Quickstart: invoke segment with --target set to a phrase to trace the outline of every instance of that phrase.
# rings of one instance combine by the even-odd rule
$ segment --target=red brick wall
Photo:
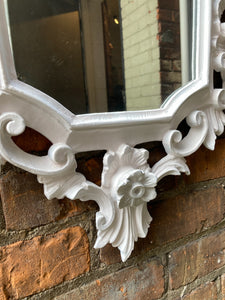
[[[213,153],[203,147],[187,159],[191,172],[191,176],[167,177],[158,185],[158,199],[148,204],[153,220],[147,237],[138,241],[131,257],[125,264],[120,261],[119,251],[109,245],[100,250],[92,249],[96,238],[95,221],[96,205],[93,201],[86,202],[63,200],[47,200],[43,194],[42,186],[36,182],[36,177],[9,165],[4,166],[0,179],[0,185],[2,205],[0,211],[0,251],[1,255],[0,268],[0,299],[21,299],[28,296],[44,299],[169,299],[177,300],[182,299],[225,299],[225,261],[224,257],[225,239],[225,199],[224,190],[225,168],[225,139],[219,139],[216,145],[216,149]],[[78,159],[79,169],[91,180],[99,184],[101,171],[103,153],[95,157]],[[163,154],[163,150],[157,146],[151,150],[151,164]],[[40,142],[38,150],[45,151],[49,146],[46,140],[36,135]],[[28,143],[26,150],[35,151],[33,144],[31,150]]]

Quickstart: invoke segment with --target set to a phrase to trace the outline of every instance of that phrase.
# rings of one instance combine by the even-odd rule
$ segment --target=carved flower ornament
[[[133,148],[127,145],[122,145],[117,152],[108,152],[104,159],[104,165],[102,177],[102,189],[108,189],[113,199],[117,199],[116,200],[120,209],[127,207],[136,207],[144,202],[148,202],[156,197],[155,187],[157,183],[157,179],[156,175],[152,173],[150,168],[147,162],[149,155],[148,151],[144,149],[139,149]]]

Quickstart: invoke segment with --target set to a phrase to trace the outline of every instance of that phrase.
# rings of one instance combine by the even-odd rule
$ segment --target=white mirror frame
[[[225,7],[225,1],[217,0],[195,0],[194,12],[196,21],[194,34],[195,40],[194,46],[195,56],[193,65],[194,79],[183,87],[175,91],[160,109],[144,111],[108,113],[100,113],[75,116],[52,98],[17,79],[10,43],[6,17],[4,0],[0,0],[0,127],[0,146],[1,164],[7,161],[20,168],[37,175],[38,181],[44,185],[44,193],[48,199],[66,197],[70,199],[95,200],[99,206],[99,211],[96,215],[96,225],[98,232],[95,248],[102,248],[108,243],[119,248],[123,262],[129,257],[134,247],[134,243],[139,237],[145,238],[152,219],[147,210],[147,202],[155,198],[156,194],[155,188],[160,179],[168,175],[179,175],[183,172],[189,175],[189,169],[185,162],[185,157],[193,153],[203,144],[209,149],[214,150],[216,136],[223,133],[225,121],[225,93],[224,89],[213,89],[213,69],[220,73],[223,79],[225,75],[225,27],[220,21],[220,17]],[[86,180],[82,174],[76,172],[75,153],[92,150],[107,150],[103,162],[102,183],[100,187]],[[33,128],[48,138],[53,144],[49,150],[48,155],[40,157],[26,153],[16,146],[10,137],[21,134],[26,126]],[[162,141],[167,155],[150,168],[147,162],[149,154],[147,150],[134,148],[135,145],[151,141]],[[185,117],[190,128],[188,134],[183,138],[177,127]]]

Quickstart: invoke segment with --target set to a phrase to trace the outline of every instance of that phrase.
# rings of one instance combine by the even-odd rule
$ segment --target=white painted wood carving
[[[0,0],[0,128],[0,160],[1,164],[8,162],[38,176],[38,181],[44,185],[44,193],[48,199],[66,197],[70,199],[95,200],[99,206],[99,210],[96,215],[96,225],[98,232],[97,240],[95,244],[96,249],[103,247],[108,243],[119,248],[123,262],[129,257],[134,247],[134,243],[139,237],[145,238],[152,219],[147,210],[147,203],[156,197],[156,187],[158,182],[167,175],[179,175],[183,172],[189,175],[189,169],[185,162],[185,157],[193,153],[203,144],[209,149],[214,150],[216,137],[223,133],[225,121],[225,92],[223,88],[215,89],[213,85],[213,70],[220,72],[223,80],[225,75],[225,25],[219,21],[225,6],[224,1],[214,0],[195,0],[194,14],[195,20],[193,80],[183,87],[177,90],[171,95],[160,109],[144,111],[90,114],[86,115],[74,115],[50,97],[36,89],[18,80],[16,74],[10,44],[5,12],[4,1]],[[107,149],[103,162],[102,183],[100,187],[86,180],[84,176],[76,171],[77,164],[75,158],[75,153]],[[26,126],[33,128],[48,138],[53,144],[50,149],[48,155],[41,157],[25,153],[15,145],[11,137],[22,133]],[[146,150],[134,148],[138,144],[150,141],[162,141],[167,155],[158,162],[151,169],[147,162],[150,153]],[[183,138],[177,127],[185,117],[190,128],[188,134]]]

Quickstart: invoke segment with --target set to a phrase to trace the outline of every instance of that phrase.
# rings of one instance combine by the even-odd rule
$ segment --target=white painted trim
[[[223,111],[225,107],[225,89],[213,89],[213,69],[221,73],[223,79],[225,74],[224,55],[225,57],[224,26],[220,22],[220,14],[225,9],[223,0],[195,0],[195,6],[194,15],[196,19],[195,38],[194,79],[186,85],[173,93],[167,100],[160,109],[143,111],[93,114],[75,116],[49,96],[17,80],[9,40],[4,7],[4,1],[0,0],[0,128],[0,146],[1,164],[7,161],[25,170],[38,175],[39,182],[43,183],[45,195],[50,199],[67,197],[72,200],[78,198],[84,201],[91,199],[96,201],[99,206],[99,211],[96,215],[96,224],[98,235],[95,247],[100,248],[109,243],[120,249],[122,260],[126,260],[132,252],[135,241],[140,237],[144,238],[147,233],[151,218],[147,210],[147,202],[156,197],[155,187],[162,178],[168,175],[178,175],[182,172],[189,174],[189,170],[184,157],[194,152],[203,144],[209,149],[214,150],[216,138],[224,131],[225,117]],[[76,162],[74,154],[78,152],[107,149],[103,162],[102,183],[101,188],[86,180],[82,174],[76,172]],[[50,149],[48,155],[41,157],[25,153],[13,143],[11,136],[20,134],[26,126],[32,127],[40,132],[52,141],[53,145]],[[147,162],[149,154],[147,150],[133,148],[136,144],[148,141],[162,141],[167,155],[158,162],[151,169]],[[186,118],[190,128],[189,132],[184,139],[177,129],[180,122]]]

